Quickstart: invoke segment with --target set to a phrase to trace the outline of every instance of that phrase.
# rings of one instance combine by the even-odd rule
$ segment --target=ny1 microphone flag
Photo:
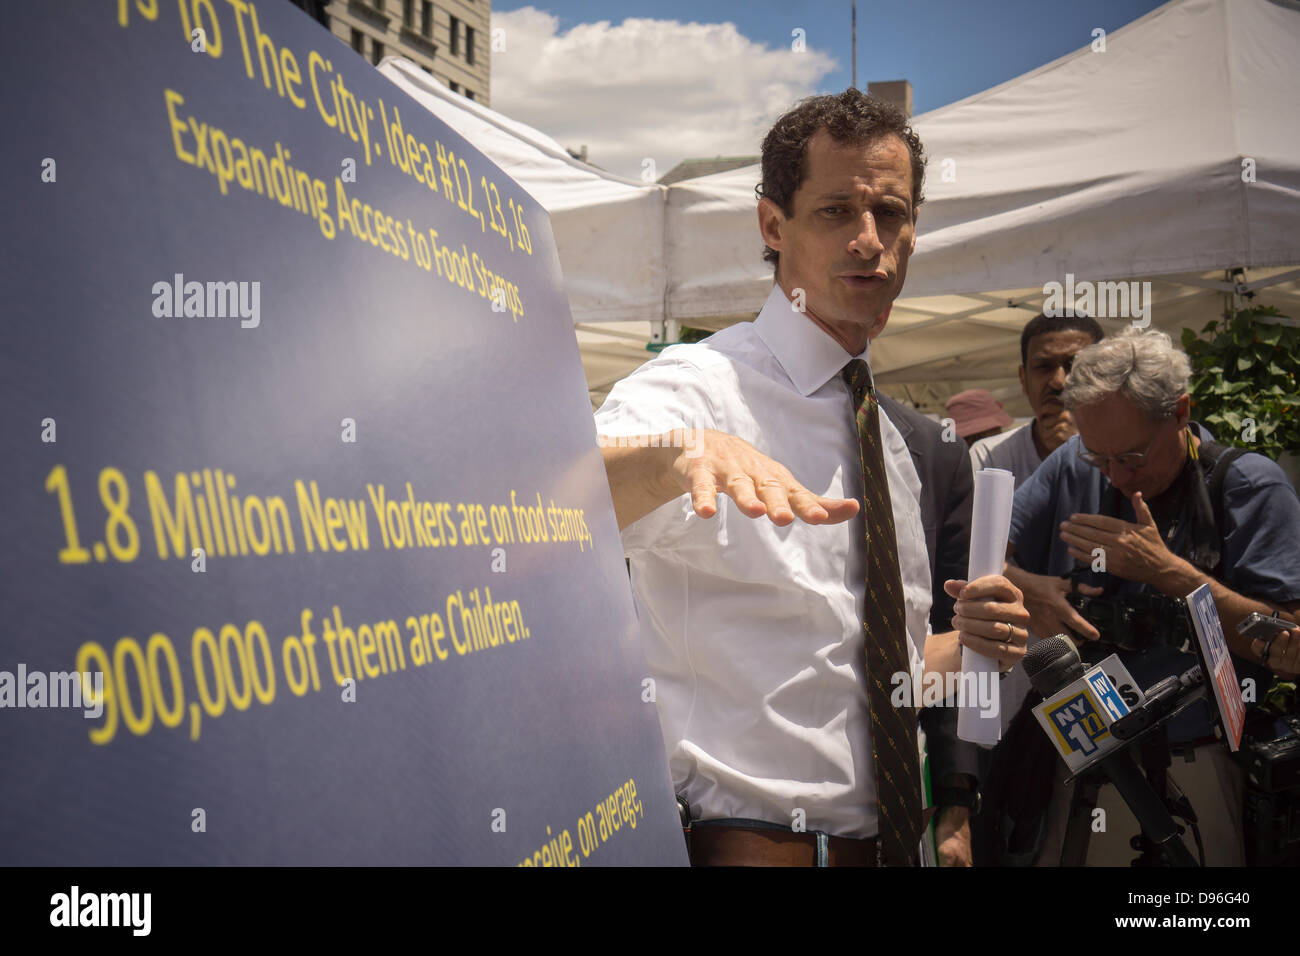
[[[3,106],[9,129],[3,161],[7,221],[0,275],[7,312],[0,355],[4,468],[0,475],[0,807],[0,864],[685,864],[685,853],[584,377],[547,215],[511,178],[297,8],[280,0],[122,0],[110,3],[28,3],[8,9]]]
[[[1087,669],[1082,676],[1056,691],[1033,708],[1033,714],[1073,776],[1124,744],[1110,733],[1110,727],[1143,701],[1143,692],[1116,655],[1112,654]]]

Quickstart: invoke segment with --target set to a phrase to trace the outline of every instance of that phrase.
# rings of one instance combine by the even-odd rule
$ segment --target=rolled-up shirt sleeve
[[[596,431],[602,446],[645,436],[666,436],[666,440],[675,445],[679,442],[688,454],[694,446],[698,429],[723,429],[708,392],[705,374],[694,364],[674,356],[675,349],[671,348],[615,384],[595,415]],[[625,554],[677,546],[701,519],[694,512],[689,494],[683,494],[623,529],[621,536]]]

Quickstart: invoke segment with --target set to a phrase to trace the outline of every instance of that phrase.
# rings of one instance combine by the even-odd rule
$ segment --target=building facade
[[[490,106],[490,0],[290,0],[326,26],[332,34],[375,65],[387,54],[405,56],[456,93]]]

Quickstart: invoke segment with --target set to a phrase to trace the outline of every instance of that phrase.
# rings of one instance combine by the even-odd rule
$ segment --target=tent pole
[[[851,15],[851,36],[852,86],[855,90],[858,86],[857,75],[856,40],[856,0],[852,0]]]

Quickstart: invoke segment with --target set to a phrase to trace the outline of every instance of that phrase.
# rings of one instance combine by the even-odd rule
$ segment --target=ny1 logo
[[[1086,691],[1081,692],[1064,700],[1051,710],[1048,715],[1068,750],[1091,756],[1098,748],[1098,742],[1109,737],[1108,721],[1104,719],[1094,696]],[[1112,721],[1123,715],[1128,710],[1104,676],[1100,675],[1105,683],[1105,689],[1100,695],[1101,705],[1105,707]]]

